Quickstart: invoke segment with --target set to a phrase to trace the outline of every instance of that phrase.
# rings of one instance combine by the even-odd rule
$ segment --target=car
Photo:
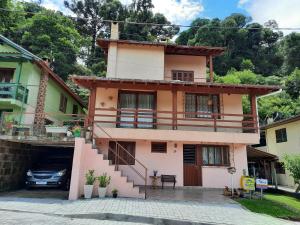
[[[70,159],[62,157],[48,157],[41,160],[31,168],[27,171],[25,184],[27,189],[33,188],[50,187],[57,188],[61,188],[68,191],[70,184],[71,170],[70,163]]]

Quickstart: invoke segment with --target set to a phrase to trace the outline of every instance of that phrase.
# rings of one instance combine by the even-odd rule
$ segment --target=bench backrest
[[[174,182],[176,180],[176,176],[174,175],[161,175],[161,181],[168,182]]]

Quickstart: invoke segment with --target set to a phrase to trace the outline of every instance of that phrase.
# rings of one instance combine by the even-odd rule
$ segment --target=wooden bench
[[[173,189],[175,188],[176,178],[176,176],[174,175],[161,175],[162,190],[164,187],[164,182],[174,183],[173,184]]]

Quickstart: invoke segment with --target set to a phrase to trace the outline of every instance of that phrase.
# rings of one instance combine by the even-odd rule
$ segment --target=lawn
[[[283,195],[271,194],[265,194],[263,200],[255,199],[238,199],[237,201],[242,205],[248,209],[253,212],[266,214],[271,216],[285,219],[300,220],[300,202],[298,199],[291,197]]]

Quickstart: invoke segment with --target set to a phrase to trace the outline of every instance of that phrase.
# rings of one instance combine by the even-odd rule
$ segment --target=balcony
[[[100,138],[106,138],[105,133],[101,132],[101,129],[97,129],[97,126],[106,129],[104,130],[115,138],[124,139],[147,139],[161,141],[188,141],[192,142],[196,141],[211,142],[253,143],[258,142],[258,134],[257,117],[250,114],[209,113],[199,112],[192,113],[190,112],[180,112],[174,113],[170,111],[147,110],[100,108],[96,108],[94,118],[94,131]]]
[[[1,101],[10,100],[17,100],[26,104],[28,100],[28,98],[29,90],[22,85],[21,85],[17,83],[0,83],[0,97]]]

